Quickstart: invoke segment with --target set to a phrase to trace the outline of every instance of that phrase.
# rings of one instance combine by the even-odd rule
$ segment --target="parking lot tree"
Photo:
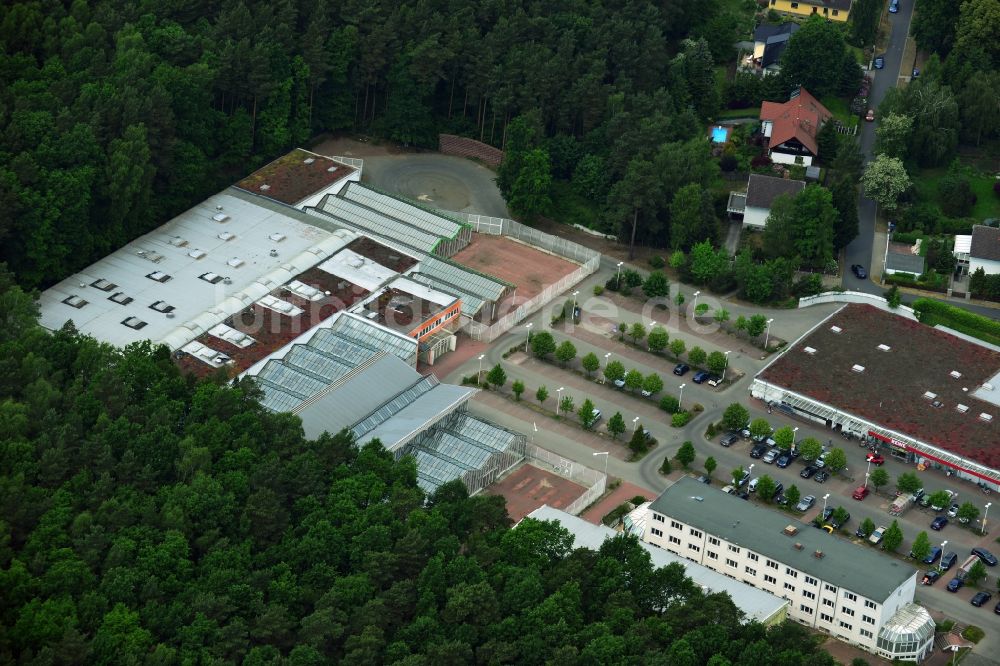
[[[725,430],[735,432],[747,426],[749,419],[749,411],[741,403],[732,403],[725,409],[722,420]]]
[[[741,480],[746,472],[742,466],[734,468],[731,472],[731,478],[734,486],[738,485]]]
[[[661,298],[667,296],[669,292],[669,281],[663,272],[658,270],[653,270],[647,277],[642,286],[643,293],[649,298]]]
[[[677,250],[671,253],[668,263],[673,269],[678,270],[684,266],[687,260],[687,258],[684,252],[680,250]]]
[[[883,486],[888,485],[889,481],[889,473],[880,467],[878,467],[873,471],[871,476],[867,478],[875,488],[875,493]]]
[[[546,331],[540,331],[532,336],[530,346],[533,354],[537,357],[544,358],[556,351],[556,343],[554,338],[550,332]]]
[[[573,396],[569,395],[565,395],[559,399],[559,411],[565,414],[573,414],[573,408],[577,405],[573,400]]]
[[[895,212],[899,199],[912,185],[909,175],[900,159],[880,154],[875,159],[868,163],[861,180],[866,195],[875,202],[887,213]]]
[[[658,326],[654,326],[649,333],[647,337],[647,346],[650,352],[660,353],[667,347],[669,340],[669,336],[666,330],[662,327]]]
[[[711,477],[717,467],[717,462],[714,457],[708,456],[703,465],[706,472],[707,476]]]
[[[748,335],[752,338],[756,338],[762,335],[767,327],[767,317],[761,314],[755,314],[749,318],[746,329]]]
[[[725,354],[719,351],[713,351],[708,355],[706,364],[709,370],[714,373],[721,376],[727,366],[727,358]]]
[[[691,441],[685,441],[680,447],[676,455],[676,459],[680,462],[683,467],[686,468],[695,460],[696,455],[694,447]]]
[[[772,428],[766,419],[758,418],[750,422],[749,429],[753,438],[757,439],[770,436],[772,432]]]
[[[911,472],[905,472],[898,477],[896,483],[896,488],[903,493],[914,493],[923,486],[923,483],[915,473]]]
[[[615,440],[626,431],[626,424],[620,412],[616,412],[609,420],[607,426],[608,432],[612,435]]]
[[[822,444],[816,439],[812,437],[807,437],[796,444],[796,448],[800,452],[800,456],[804,461],[809,462],[816,460],[823,452]]]
[[[832,521],[843,527],[848,520],[850,515],[848,511],[843,507],[837,507],[831,515]]]
[[[592,352],[590,352],[581,358],[581,364],[587,375],[589,377],[600,368],[600,362],[596,354]]]
[[[622,271],[622,281],[625,287],[632,289],[640,287],[643,283],[643,279],[640,273],[633,269],[627,268]]]
[[[647,434],[641,427],[635,429],[627,445],[635,456],[641,455],[647,451],[649,447],[649,443],[647,438]]]
[[[774,497],[776,489],[776,483],[770,476],[765,474],[759,478],[756,488],[756,493],[758,497],[767,502],[770,502]]]
[[[800,491],[794,483],[789,488],[785,490],[784,495],[788,502],[788,506],[793,507],[798,504],[799,500],[801,499],[801,495]]]
[[[842,448],[832,448],[825,459],[825,467],[829,470],[831,474],[835,474],[847,467],[847,461],[846,454]]]
[[[562,366],[564,367],[577,356],[577,350],[571,341],[566,340],[559,344],[555,352],[555,356]]]
[[[632,339],[633,343],[637,343],[646,336],[646,332],[645,328],[642,323],[636,322],[632,324],[629,330],[629,335]]]
[[[699,284],[707,284],[729,269],[729,256],[725,249],[715,249],[710,241],[706,240],[692,246],[690,256],[690,272],[695,281]]]
[[[898,524],[898,521],[894,520],[884,533],[883,538],[882,545],[884,549],[890,552],[895,552],[902,543],[904,538],[904,536]]]
[[[749,322],[748,318],[743,315],[739,315],[735,321],[734,326],[737,332],[739,333],[748,332]]]
[[[700,317],[705,315],[709,311],[710,307],[707,303],[700,303],[694,309],[696,317]]]
[[[625,370],[624,365],[619,361],[613,360],[608,362],[604,369],[604,375],[607,381],[613,382],[624,378],[625,374]]]
[[[535,396],[540,405],[545,402],[549,395],[548,390],[546,386],[542,385],[536,391]]]
[[[884,294],[888,306],[892,309],[896,309],[900,306],[902,299],[897,285],[892,285]]]
[[[681,338],[675,338],[669,342],[669,346],[670,350],[674,357],[679,359],[686,349],[686,344]]]
[[[692,365],[699,366],[703,366],[707,357],[705,350],[698,346],[693,346],[688,353],[688,360]]]
[[[652,373],[643,378],[642,389],[650,394],[651,396],[656,394],[663,390],[664,383],[661,377],[656,373]]]
[[[501,365],[498,363],[489,371],[486,377],[486,382],[497,390],[501,389],[506,384],[507,376]]]
[[[685,297],[682,292],[678,291],[674,298],[674,303],[678,306],[682,306],[685,301]]]
[[[911,547],[910,554],[911,557],[919,562],[926,558],[930,554],[931,546],[930,540],[926,531],[920,531],[916,537]]]
[[[520,380],[515,380],[512,384],[512,392],[514,395],[516,400],[520,401],[522,395],[525,390],[525,384]]]
[[[787,451],[791,449],[794,437],[794,430],[789,426],[784,426],[777,429],[773,434],[773,438],[780,449]]]
[[[958,508],[957,517],[962,521],[970,523],[978,518],[979,514],[979,510],[977,506],[970,502],[965,502]]]
[[[972,585],[976,585],[981,581],[987,577],[987,571],[985,565],[981,560],[976,560],[969,570],[965,579],[968,584]]]
[[[625,387],[632,391],[635,391],[641,388],[644,379],[642,373],[636,369],[629,369],[624,378]]]
[[[719,308],[714,311],[713,317],[716,322],[720,324],[724,323],[730,319],[730,312],[723,308]]]
[[[668,413],[673,414],[678,412],[680,408],[678,398],[672,395],[665,395],[660,399],[659,406],[660,408]]]
[[[871,518],[865,518],[862,522],[859,529],[865,537],[869,536],[876,528],[875,524]]]
[[[671,460],[669,455],[664,457],[659,470],[661,474],[666,475],[672,473],[672,467]]]
[[[952,497],[946,490],[940,490],[930,494],[929,503],[930,506],[947,507]]]
[[[622,341],[624,339],[627,329],[627,325],[625,322],[621,322],[617,325],[617,329],[619,336],[619,341]]]

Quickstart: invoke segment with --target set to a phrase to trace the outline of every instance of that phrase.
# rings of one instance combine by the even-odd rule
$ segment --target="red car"
[[[875,465],[882,465],[885,461],[884,457],[881,454],[871,453],[867,455],[866,460],[871,463]]]
[[[875,113],[873,109],[869,109],[865,118],[866,121],[870,122],[874,121],[875,115]]]
[[[853,499],[860,500],[864,500],[869,493],[869,489],[865,486],[860,487],[856,488],[852,495]]]

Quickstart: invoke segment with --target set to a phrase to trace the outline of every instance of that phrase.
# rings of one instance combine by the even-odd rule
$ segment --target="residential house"
[[[974,225],[972,235],[959,235],[955,237],[954,253],[960,264],[970,274],[974,273],[977,269],[982,268],[986,274],[1000,274],[1000,228],[983,225]]]
[[[832,21],[844,22],[848,21],[853,0],[770,0],[769,9],[788,15],[806,17],[815,14]]]
[[[831,113],[805,89],[800,87],[793,95],[789,101],[784,103],[764,102],[760,110],[761,131],[768,140],[768,154],[774,162],[786,164],[800,164],[808,167],[819,153],[817,138],[818,133],[823,124],[831,118]]]
[[[791,22],[780,25],[765,24],[757,27],[754,32],[754,47],[751,64],[754,70],[764,76],[778,73],[780,69],[780,59],[791,37],[800,27],[798,23]]]
[[[763,229],[766,225],[773,201],[780,195],[795,195],[802,191],[806,185],[804,181],[754,174],[750,174],[742,212],[744,226],[748,226]],[[739,212],[734,210],[736,202],[733,195],[730,195],[730,212]]]

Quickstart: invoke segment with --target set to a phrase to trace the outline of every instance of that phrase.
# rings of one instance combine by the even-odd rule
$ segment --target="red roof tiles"
[[[821,125],[831,117],[830,112],[809,93],[801,87],[797,96],[782,104],[764,101],[762,105],[760,115],[761,121],[770,121],[772,125],[770,140],[770,146],[777,146],[795,138],[814,155],[818,155],[817,134]]]

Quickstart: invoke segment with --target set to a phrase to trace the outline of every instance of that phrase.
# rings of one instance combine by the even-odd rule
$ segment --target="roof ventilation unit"
[[[960,413],[965,413],[968,411],[969,407],[963,404],[959,403],[956,406],[956,410]]]
[[[923,394],[923,398],[933,401],[937,396],[938,395],[934,393],[929,391],[927,391]]]
[[[865,367],[861,365],[855,363],[852,367],[852,371],[856,373],[862,373],[865,371]]]
[[[188,256],[197,260],[205,257],[207,253],[205,251],[198,249],[193,249],[188,252]]]
[[[271,186],[270,185],[265,183],[260,185],[259,188],[262,191],[266,191],[270,190]]]
[[[817,351],[814,347],[807,346],[802,350],[806,353],[811,355],[815,355]]]
[[[336,172],[338,169],[338,167],[336,166],[332,166],[327,168],[327,172],[332,173]]]
[[[891,347],[887,345],[883,344],[880,344],[876,347],[881,351],[886,352],[890,351]]]
[[[931,402],[932,406],[939,409],[943,407],[944,406],[942,402],[938,400],[935,400]]]
[[[830,327],[830,329],[833,333],[838,334],[842,333],[842,328],[838,326],[834,325]]]
[[[170,238],[168,242],[171,245],[177,247],[183,247],[187,245],[187,240],[186,240],[180,236],[175,236]]]
[[[224,241],[228,241],[234,239],[236,235],[228,231],[224,231],[217,235],[218,238]]]
[[[797,542],[793,545],[795,549],[800,551],[803,550],[803,544]]]
[[[789,525],[784,528],[783,533],[787,536],[793,536],[798,533],[798,529],[793,525]]]
[[[276,242],[280,242],[286,239],[286,235],[282,233],[276,232],[269,235],[268,237],[271,241]]]
[[[227,285],[232,284],[232,279],[229,277],[223,277],[222,282]]]
[[[212,216],[213,221],[220,223],[224,223],[230,220],[230,218],[227,214],[219,212]]]
[[[303,163],[307,165],[315,163],[315,159],[311,157],[310,157],[303,159]]]
[[[979,418],[981,421],[988,422],[986,423],[992,422],[993,418],[990,414],[983,412],[985,413],[980,413]]]
[[[237,268],[241,266],[246,262],[238,257],[234,257],[227,262],[228,265],[234,268]]]
[[[216,208],[216,210],[221,211],[223,210],[223,206],[221,205],[217,205]]]
[[[277,257],[278,255],[278,251],[275,249],[271,249],[269,253],[269,256],[272,257]]]
[[[963,375],[959,372],[954,370],[949,373],[952,378],[956,379],[960,379]]]

